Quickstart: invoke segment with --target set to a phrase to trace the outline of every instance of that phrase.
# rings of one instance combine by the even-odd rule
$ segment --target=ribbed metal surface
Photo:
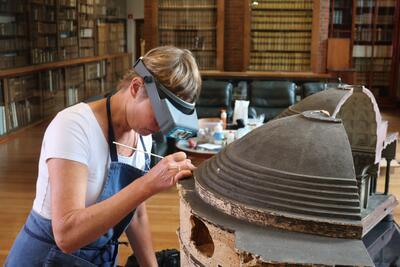
[[[328,111],[331,116],[334,114],[339,104],[340,103],[344,102],[347,98],[351,96],[352,92],[352,87],[347,87],[345,88],[339,88],[331,89],[314,94],[309,96],[305,98],[301,101],[290,107],[286,109],[280,114],[274,119],[276,119],[301,113],[302,112],[310,110],[320,110],[322,109]]]
[[[361,221],[359,197],[350,146],[343,126],[340,121],[317,112],[305,112],[305,113],[273,121],[253,131],[244,137],[234,142],[217,155],[200,166],[195,172],[196,190],[205,201],[228,214],[265,225],[266,218],[262,214],[274,215],[290,218],[290,222],[280,219],[282,224],[297,224],[301,229],[301,224],[310,221],[342,225],[346,224],[353,225]],[[279,222],[272,223],[279,228]],[[246,218],[252,214],[254,218]],[[292,219],[299,219],[297,223]]]

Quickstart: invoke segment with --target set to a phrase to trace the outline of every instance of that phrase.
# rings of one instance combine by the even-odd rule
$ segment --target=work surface
[[[0,256],[0,265],[3,265],[5,259],[11,246],[13,241],[19,230],[24,223],[27,215],[31,208],[35,193],[37,170],[37,166],[42,138],[47,123],[43,123],[32,128],[20,133],[5,143],[0,145]],[[158,250],[169,248],[179,248],[179,245],[176,233],[179,223],[179,202],[177,190],[175,188],[159,194],[147,200],[147,205],[153,238],[154,248]],[[391,179],[390,192],[400,199],[400,167],[392,168],[391,175]],[[383,113],[385,119],[389,121],[389,131],[400,131],[400,111],[396,113],[392,112]],[[119,259],[119,264],[124,265],[126,259],[131,253],[130,248],[121,245]],[[383,191],[384,177],[384,173],[385,169],[381,169],[381,174],[378,181],[378,191]],[[400,223],[400,208],[398,205],[394,212],[396,221]],[[398,147],[397,152],[397,159],[400,159],[400,150]]]

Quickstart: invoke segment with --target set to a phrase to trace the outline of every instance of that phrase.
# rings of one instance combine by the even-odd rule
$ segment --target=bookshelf
[[[202,0],[200,1],[190,0],[182,2],[181,0],[158,0],[154,7],[156,13],[154,23],[156,45],[172,45],[190,50],[194,55],[201,70],[223,70],[223,45],[224,11],[224,0]]]
[[[101,61],[97,62],[89,63],[85,64],[85,78],[86,98],[91,97],[89,96],[100,95],[105,94],[106,91],[105,80],[107,72],[106,68],[107,62],[105,61]]]
[[[118,54],[61,61],[31,66],[23,67],[5,71],[0,71],[0,139],[6,135],[27,127],[35,123],[54,115],[59,111],[66,107],[74,104],[95,95],[103,95],[115,89],[118,81],[131,66],[131,54],[122,53]]]
[[[330,3],[331,10],[330,13],[330,21],[329,38],[346,38],[350,39],[352,37],[353,13],[353,6],[352,1],[346,0],[331,0]]]
[[[271,71],[302,72],[311,71],[311,54],[312,38],[313,16],[313,0],[300,0],[296,1],[290,0],[279,1],[275,0],[261,0],[259,1],[249,1],[250,9],[250,13],[248,16],[249,32],[250,40],[247,70],[252,71]]]
[[[26,3],[22,0],[17,0],[15,1],[0,1],[0,69],[19,67],[28,64],[29,60],[29,40],[27,37],[27,22],[24,16],[26,13]]]
[[[70,106],[80,102],[84,100],[85,98],[85,90],[84,67],[83,65],[79,65],[77,66],[73,66],[65,68],[65,82],[66,106]]]
[[[64,108],[86,99],[94,95],[102,95],[116,88],[117,82],[131,66],[131,55],[126,53],[126,5],[123,1],[111,0],[0,0],[0,140],[3,136],[27,127],[52,115]]]
[[[28,75],[17,76],[9,79],[3,80],[2,85],[3,104],[0,108],[2,112],[1,116],[3,120],[2,121],[0,132],[5,133],[20,128],[37,121],[40,117],[41,109],[40,111],[41,102],[41,98],[38,81],[38,74],[30,74]]]
[[[80,49],[79,53],[80,57],[91,57],[96,55],[95,47],[96,41],[95,36],[95,15],[94,17],[95,7],[94,0],[80,0],[79,7],[78,6],[79,19],[78,24],[79,22],[79,49]]]
[[[61,60],[76,58],[79,56],[78,39],[78,29],[77,0],[57,0],[58,8],[57,18],[58,38],[58,58]]]
[[[56,18],[57,8],[55,0],[34,0],[29,2],[29,7],[30,12],[28,12],[30,37],[31,43],[31,64],[40,64],[58,60],[58,56],[57,47],[58,43],[57,28],[57,22]]]
[[[25,66],[32,64],[41,64],[83,57],[90,57],[118,53],[123,53],[127,52],[126,19],[123,13],[126,9],[119,7],[120,2],[100,0],[34,0],[30,1],[24,0],[0,0],[0,70]]]
[[[354,6],[355,14],[353,52],[352,54],[354,67],[356,71],[356,83],[365,85],[373,92],[376,97],[381,97],[386,98],[390,96],[391,86],[391,76],[393,75],[392,68],[393,65],[392,58],[394,54],[393,47],[394,36],[396,27],[395,19],[396,10],[398,1],[394,0],[354,0]]]
[[[42,94],[42,113],[44,118],[48,117],[56,113],[64,108],[65,104],[65,77],[63,69],[56,69],[54,70],[48,70],[39,72],[40,82]]]

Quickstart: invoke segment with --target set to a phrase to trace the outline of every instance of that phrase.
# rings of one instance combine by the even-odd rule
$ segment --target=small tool
[[[164,157],[156,154],[154,154],[150,152],[144,151],[130,146],[123,144],[113,141],[114,144],[128,148],[133,150],[136,151],[144,153],[157,157],[161,159],[165,158]],[[168,168],[172,170],[173,169],[177,169],[179,173],[181,169],[180,166],[176,166],[174,167]]]

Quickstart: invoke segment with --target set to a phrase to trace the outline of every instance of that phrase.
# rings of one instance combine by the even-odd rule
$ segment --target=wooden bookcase
[[[30,64],[42,64],[52,62],[85,57],[93,57],[97,55],[105,55],[117,53],[123,53],[127,52],[126,20],[122,13],[123,8],[119,8],[115,1],[93,0],[2,0],[0,4],[0,69],[5,69],[26,66]]]
[[[340,37],[343,41],[347,40],[349,44],[350,58],[349,68],[353,69],[355,74],[352,83],[364,85],[370,89],[381,104],[389,105],[394,103],[396,96],[396,87],[398,87],[396,80],[398,69],[396,59],[399,55],[398,39],[400,0],[355,0],[351,1],[337,0],[331,0],[331,8],[330,37]],[[346,19],[340,20],[340,14],[342,12],[344,17],[349,17],[349,14],[353,14],[352,21]],[[336,46],[334,50],[339,49]]]
[[[27,7],[23,0],[17,0],[15,1],[0,2],[0,14],[2,14],[2,22],[0,25],[0,69],[17,67],[27,65],[29,62],[29,49],[28,26],[24,17]]]
[[[173,45],[182,48],[189,49],[194,55],[201,70],[223,70],[224,46],[224,0],[200,0],[202,1],[191,0],[183,2],[179,0],[157,0],[151,1],[152,19],[151,24],[152,34],[152,38],[151,42],[156,46],[163,45]]]
[[[79,57],[78,36],[78,7],[77,0],[58,0],[57,20],[58,34],[58,56],[59,60],[64,60],[71,59]]]
[[[95,10],[95,4],[93,0],[80,0],[78,8],[79,17],[78,21],[79,35],[79,53],[80,57],[92,57],[96,55],[96,48],[95,50],[96,44],[96,18],[94,14]]]
[[[395,33],[395,24],[396,0],[389,0],[379,1],[375,0],[363,1],[357,0],[355,4],[355,12],[356,16],[354,37],[353,56],[354,66],[356,70],[356,82],[359,84],[364,84],[378,97],[388,97],[390,94],[392,68],[393,46],[393,37]]]
[[[329,34],[329,38],[345,38],[352,39],[353,15],[353,5],[351,0],[330,0],[330,21]]]
[[[311,59],[313,20],[313,0],[300,0],[296,1],[290,0],[278,1],[268,0],[250,1],[250,5],[249,14],[244,17],[249,19],[245,23],[248,28],[244,34],[249,34],[249,43],[246,55],[247,70],[254,71],[283,71],[302,72],[311,71]]]
[[[2,0],[0,4],[0,143],[4,136],[29,126],[53,115],[62,109],[95,95],[103,95],[108,92],[116,89],[117,82],[131,66],[131,55],[126,53],[126,21],[124,13],[126,9],[125,5],[120,6],[122,2],[101,0]]]
[[[34,0],[32,1],[28,1],[28,7],[27,14],[30,36],[30,44],[31,64],[40,64],[58,60],[58,41],[57,18],[57,5],[55,0]]]
[[[131,67],[131,54],[122,53],[111,55],[55,62],[0,71],[0,143],[3,136],[25,128],[35,123],[52,116],[62,109],[95,95],[103,95],[115,89],[118,82],[126,71]]]

